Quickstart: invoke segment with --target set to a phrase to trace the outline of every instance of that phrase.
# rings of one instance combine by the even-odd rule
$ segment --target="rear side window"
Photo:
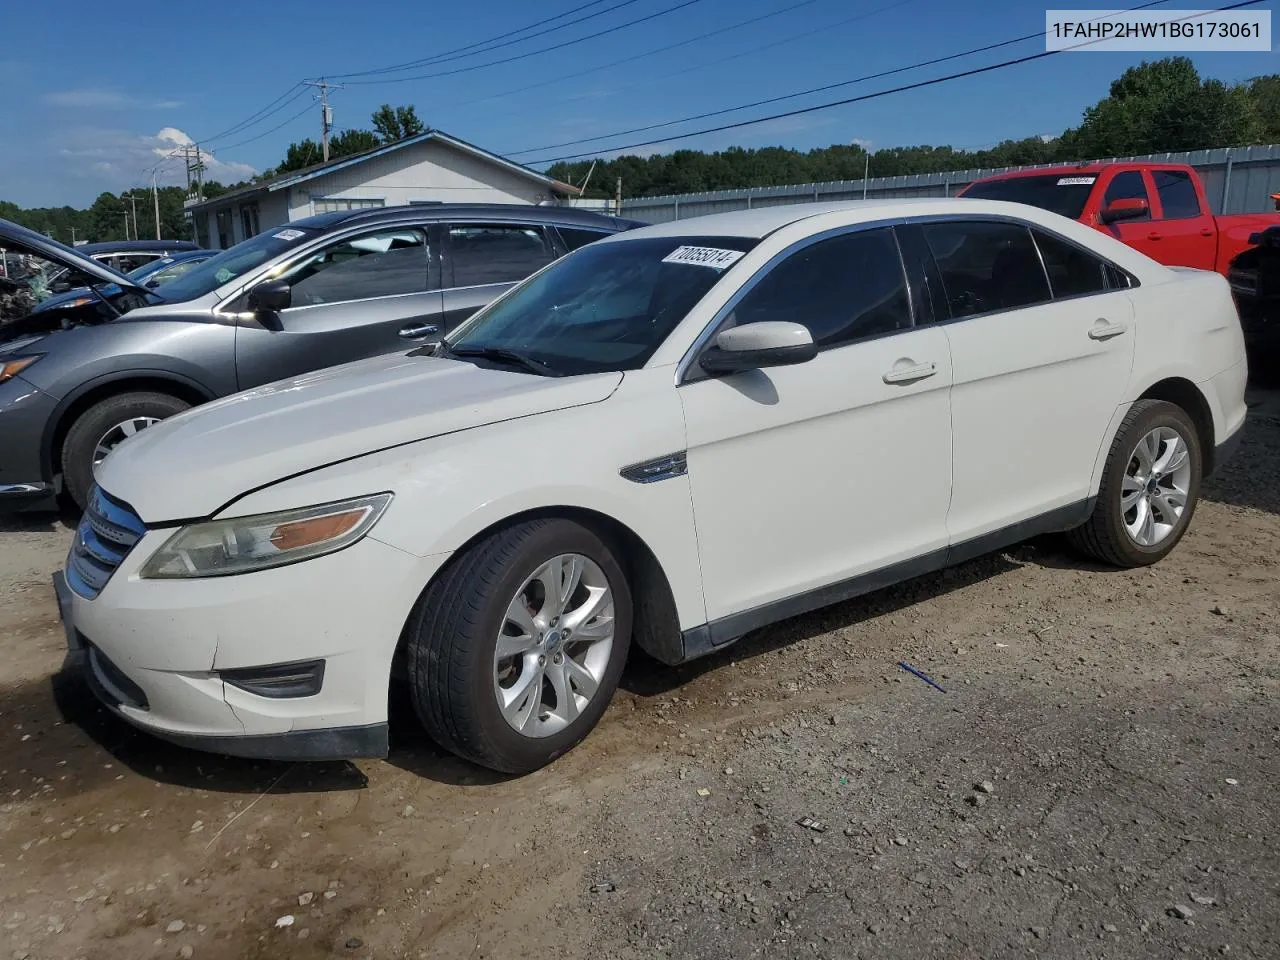
[[[524,279],[553,260],[554,256],[540,226],[514,224],[494,225],[456,224],[449,227],[449,255],[452,266],[452,286],[462,287],[514,282]]]
[[[923,224],[923,232],[940,273],[951,317],[956,319],[989,312],[1016,309],[1051,300],[1050,290],[1036,247],[1027,228],[1018,224],[976,221],[954,221]]]
[[[1181,219],[1201,216],[1201,209],[1194,185],[1189,174],[1185,171],[1165,170],[1156,170],[1151,173],[1161,204],[1163,219]]]
[[[735,326],[764,321],[788,321],[806,325],[818,347],[829,347],[910,327],[912,322],[903,267],[896,242],[889,228],[856,232],[813,243],[776,264],[735,307],[730,323]]]
[[[1108,187],[1104,197],[1103,206],[1108,206],[1114,201],[1122,199],[1141,199],[1150,203],[1150,199],[1144,178],[1140,171],[1125,171],[1115,176]],[[1151,219],[1149,213],[1133,218],[1128,222],[1132,222]]]
[[[1052,296],[1055,300],[1104,292],[1109,289],[1107,263],[1081,248],[1053,235],[1037,230],[1032,230],[1049,278]]]
[[[610,235],[607,231],[578,228],[556,227],[568,251],[573,251],[580,247]]]

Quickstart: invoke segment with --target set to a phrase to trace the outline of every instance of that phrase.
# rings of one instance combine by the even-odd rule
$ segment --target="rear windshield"
[[[310,228],[283,228],[259,234],[236,245],[199,264],[183,275],[163,285],[163,292],[156,295],[166,302],[183,302],[201,297],[241,276],[286,251],[318,236],[320,231]]]
[[[1053,174],[1011,178],[974,183],[962,193],[963,197],[1022,203],[1037,207],[1074,219],[1079,219],[1096,180],[1095,175],[1074,175],[1067,170]]]

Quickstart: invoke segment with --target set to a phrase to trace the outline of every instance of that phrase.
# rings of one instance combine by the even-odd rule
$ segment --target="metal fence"
[[[864,198],[940,197],[953,196],[976,179],[1025,167],[1003,167],[877,178],[864,180],[852,180],[637,198],[622,201],[624,215],[655,223],[755,207]],[[1268,195],[1280,191],[1280,145],[1215,149],[1108,159],[1112,161],[1141,161],[1190,164],[1199,172],[1214,214],[1270,211],[1275,208]],[[1066,168],[1075,164],[1052,164]]]

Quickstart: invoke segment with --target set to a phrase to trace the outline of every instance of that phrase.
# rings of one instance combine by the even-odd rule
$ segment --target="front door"
[[[305,256],[278,275],[291,285],[291,306],[277,313],[274,323],[238,327],[236,347],[237,375],[241,389],[366,357],[414,348],[438,340],[442,333],[441,296],[425,230],[397,226],[342,239]]]
[[[922,224],[919,228],[935,260],[953,321],[945,326],[954,368],[951,409],[954,432],[954,482],[947,527],[958,545],[1054,511],[1078,508],[1088,498],[1095,462],[1113,416],[1127,389],[1135,342],[1132,304],[1126,291],[1116,288],[1117,271],[1088,251],[1050,233],[1011,222],[959,221]]]
[[[725,326],[780,319],[807,325],[821,351],[812,362],[712,378],[703,375],[678,387],[687,423],[687,458],[708,615],[711,621],[774,604],[901,561],[946,549],[945,520],[951,485],[950,359],[941,327],[914,327],[902,262],[892,229],[880,228],[850,232],[807,244],[778,262],[734,305]]]
[[[444,239],[443,273],[444,277],[443,315],[446,332],[454,328],[517,282],[524,279],[555,259],[553,244],[542,224],[455,222],[445,225],[442,231]]]

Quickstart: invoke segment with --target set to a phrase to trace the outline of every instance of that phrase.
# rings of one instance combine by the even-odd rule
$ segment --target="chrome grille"
[[[111,576],[145,532],[145,525],[130,507],[112,498],[95,485],[90,492],[87,505],[77,530],[68,556],[66,575],[67,582],[73,591],[87,599],[95,598],[105,586]]]

